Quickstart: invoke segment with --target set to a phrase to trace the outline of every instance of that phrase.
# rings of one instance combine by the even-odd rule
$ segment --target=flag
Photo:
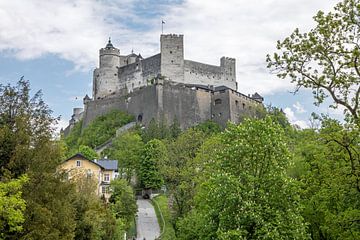
[[[166,21],[162,20],[162,24],[165,24],[165,22]]]

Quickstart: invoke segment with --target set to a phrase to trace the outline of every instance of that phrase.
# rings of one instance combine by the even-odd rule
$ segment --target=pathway
[[[147,240],[153,240],[160,235],[160,229],[155,212],[153,205],[151,204],[149,200],[139,199],[137,200],[138,210],[136,221],[137,231],[137,239],[140,240],[146,239]]]

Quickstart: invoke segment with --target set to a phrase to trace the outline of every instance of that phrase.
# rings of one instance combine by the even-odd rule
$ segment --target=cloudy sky
[[[247,94],[257,92],[264,96],[266,103],[283,108],[290,121],[303,127],[307,125],[311,112],[331,113],[333,116],[341,118],[341,111],[330,111],[325,104],[317,108],[313,106],[313,100],[310,93],[304,90],[295,96],[290,93],[295,88],[288,81],[278,79],[266,70],[265,54],[275,52],[276,41],[285,38],[297,27],[302,31],[307,31],[314,27],[313,17],[318,10],[330,11],[338,1],[334,0],[182,0],[60,0],[53,1],[35,0],[0,0],[0,84],[15,83],[22,76],[29,80],[34,92],[42,88],[45,100],[54,112],[54,116],[61,116],[60,126],[65,126],[71,115],[73,107],[81,107],[83,95],[92,93],[92,72],[98,63],[98,50],[104,47],[109,36],[115,46],[119,48],[122,54],[129,54],[132,49],[144,57],[150,56],[159,52],[159,40],[161,32],[161,20],[165,20],[164,33],[177,33],[184,34],[185,48],[185,58],[206,63],[219,65],[220,56],[236,57],[237,65],[237,79],[240,92]]]

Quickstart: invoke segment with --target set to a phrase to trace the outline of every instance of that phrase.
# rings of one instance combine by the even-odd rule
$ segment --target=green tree
[[[56,141],[52,141],[53,132],[52,125],[56,122],[55,118],[51,117],[51,111],[41,98],[41,92],[37,92],[32,98],[29,94],[30,90],[30,85],[28,81],[21,79],[16,86],[6,85],[7,86],[0,85],[0,147],[1,175],[2,181],[6,181],[13,177],[17,177],[25,174],[29,177],[29,181],[24,184],[22,195],[27,207],[24,213],[25,221],[23,224],[23,231],[19,232],[15,232],[7,238],[16,239],[73,239],[75,226],[74,209],[71,203],[74,190],[73,186],[69,183],[62,181],[63,177],[56,172],[56,167],[60,162],[63,155],[62,148]]]
[[[86,158],[91,160],[98,159],[99,157],[95,150],[89,147],[84,145],[80,145],[78,151],[80,153],[86,157]]]
[[[195,197],[196,206],[178,223],[180,239],[187,239],[191,237],[195,239],[307,239],[306,225],[301,215],[299,184],[287,176],[286,172],[291,156],[284,141],[284,133],[281,127],[273,122],[270,118],[260,120],[245,120],[240,126],[229,125],[227,130],[220,137],[222,149],[219,149],[213,157],[213,168],[207,180],[201,184]]]
[[[116,220],[110,209],[99,198],[96,194],[97,183],[93,180],[95,179],[87,178],[76,179],[77,192],[73,201],[76,211],[76,226],[74,239],[84,240],[87,239],[97,240],[106,239],[114,239],[115,234],[117,230],[116,228],[118,225]]]
[[[163,179],[160,173],[159,167],[161,163],[163,163],[167,157],[167,152],[166,147],[163,142],[157,139],[153,139],[146,143],[144,149],[143,153],[140,159],[139,172],[139,176],[141,184],[144,188],[149,189],[156,189],[160,188],[163,184]]]
[[[108,153],[110,158],[117,159],[119,164],[118,167],[120,176],[125,178],[130,183],[131,178],[138,168],[141,156],[144,146],[144,144],[139,134],[132,132],[128,132],[118,137],[113,141],[112,146]]]
[[[8,182],[0,182],[0,239],[5,239],[11,236],[12,233],[22,231],[23,227],[22,226],[25,220],[24,213],[26,207],[26,203],[22,197],[22,187],[28,180],[27,176],[24,175],[18,179],[15,179]]]
[[[180,124],[177,118],[175,117],[174,121],[173,122],[170,126],[169,128],[170,134],[170,136],[172,139],[176,139],[181,133],[181,131]]]
[[[317,131],[309,129],[298,132],[294,149],[295,155],[295,170],[292,170],[292,174],[304,183],[303,188],[302,202],[304,206],[303,215],[305,219],[309,224],[309,231],[313,239],[356,239],[360,237],[359,224],[358,219],[360,219],[360,203],[358,200],[360,196],[359,187],[359,138],[360,134],[345,128],[335,120],[323,118],[321,128]],[[343,142],[347,142],[348,145],[342,146]]]
[[[110,187],[112,194],[109,200],[111,204],[111,208],[117,219],[121,219],[125,225],[125,229],[128,228],[135,215],[137,211],[137,207],[135,198],[134,193],[132,189],[128,184],[128,182],[123,179],[117,179],[112,181]]]
[[[193,161],[199,148],[201,147],[202,143],[206,140],[208,128],[204,127],[205,131],[193,129],[191,128],[182,133],[175,141],[168,143],[168,151],[169,157],[164,159],[165,161],[161,163],[161,172],[172,199],[173,199],[173,209],[175,213],[175,218],[181,216],[190,210],[195,189],[195,176],[198,174],[196,170],[197,168]]]
[[[344,107],[349,117],[359,126],[360,71],[359,64],[360,51],[358,42],[360,26],[359,22],[360,12],[360,4],[358,0],[344,0],[337,4],[333,11],[326,14],[320,10],[314,18],[316,22],[316,27],[307,33],[302,33],[297,29],[288,37],[282,41],[278,41],[277,48],[279,51],[271,56],[267,56],[268,67],[274,71],[281,78],[289,77],[296,85],[296,92],[302,87],[312,89],[316,104],[320,104],[330,95],[333,101],[332,107],[336,108],[340,106]]]

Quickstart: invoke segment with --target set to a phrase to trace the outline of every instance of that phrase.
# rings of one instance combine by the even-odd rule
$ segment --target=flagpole
[[[163,19],[161,24],[162,28],[162,35],[163,33],[163,27],[165,23],[165,21]]]

